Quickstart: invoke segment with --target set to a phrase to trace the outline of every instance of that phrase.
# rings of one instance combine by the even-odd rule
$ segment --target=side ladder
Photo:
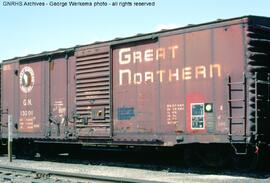
[[[228,134],[230,142],[235,151],[235,153],[239,155],[243,155],[247,154],[247,135],[247,130],[246,132],[247,126],[247,86],[246,77],[244,73],[242,81],[238,82],[233,82],[231,77],[229,74],[227,81],[228,81],[227,86],[228,84],[228,104],[229,114],[228,118],[229,124],[229,134]]]
[[[266,140],[264,139],[267,134],[269,139],[269,131],[267,130],[270,130],[270,125],[268,124],[270,119],[270,73],[267,74],[267,79],[266,77],[263,81],[262,79],[258,79],[258,74],[256,71],[255,76],[255,140],[257,141]]]

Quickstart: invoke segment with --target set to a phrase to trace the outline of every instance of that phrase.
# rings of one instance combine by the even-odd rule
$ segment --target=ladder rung
[[[270,85],[270,82],[267,81],[257,80],[258,85],[259,84],[263,84]]]
[[[238,133],[238,135],[230,133],[228,133],[228,136],[232,136],[240,138],[246,138],[246,135],[242,134],[240,136]]]
[[[237,116],[238,117],[228,117],[228,119],[245,119],[245,117],[241,117]]]
[[[244,137],[241,138],[243,139],[232,139],[236,136],[235,135],[231,135],[231,137],[229,134],[230,139],[231,143],[236,144],[241,144],[246,142],[246,138]]]
[[[229,85],[233,85],[240,84],[244,84],[244,82],[231,82],[227,84]]]
[[[257,117],[257,119],[268,119],[268,117]]]
[[[228,102],[235,102],[240,101],[244,101],[244,99],[230,99],[232,100],[228,100]]]
[[[247,155],[247,152],[236,152],[237,155]]]
[[[243,89],[231,89],[231,91],[243,91]]]
[[[231,142],[234,143],[239,143],[247,141],[246,140],[246,138],[244,134],[242,135],[237,135],[237,136],[234,134],[230,134],[228,135],[231,139]]]
[[[242,106],[231,106],[232,109],[241,109],[245,107]]]
[[[232,109],[243,109],[245,107],[239,106],[231,106]]]
[[[231,125],[236,125],[245,124],[242,122],[238,122],[234,123],[231,123]]]
[[[264,102],[270,102],[270,101],[266,99],[267,100],[263,99],[257,99],[257,101]]]

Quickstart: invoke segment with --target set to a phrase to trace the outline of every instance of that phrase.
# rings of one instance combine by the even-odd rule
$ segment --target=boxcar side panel
[[[67,95],[68,103],[66,111],[67,111],[67,127],[65,130],[65,136],[75,137],[74,124],[74,118],[76,111],[76,63],[75,58],[73,55],[69,57],[67,61],[68,63],[67,67],[68,71],[67,76],[68,80],[67,87]]]
[[[143,42],[126,44],[116,48],[113,51],[113,119],[115,140],[133,140],[137,141],[150,140],[159,140],[172,145],[176,143],[177,136],[181,136],[185,137],[184,142],[200,142],[227,141],[228,127],[227,91],[226,78],[228,74],[232,74],[232,78],[238,81],[242,79],[242,75],[245,66],[244,61],[243,30],[242,25],[237,24],[224,27],[207,29],[175,35],[161,36],[157,42],[147,43]],[[226,138],[219,138],[216,134],[221,132]],[[206,104],[210,104],[211,109],[205,110]],[[237,111],[238,115],[242,115],[242,111]]]
[[[15,75],[14,73],[16,69],[17,65],[16,61],[11,63],[5,64],[2,65],[1,87],[2,89],[1,93],[2,99],[2,103],[1,107],[2,107],[1,125],[2,137],[7,137],[8,120],[8,116],[9,114],[13,116],[14,118],[15,110],[15,104],[14,106],[15,99],[14,101],[15,96],[15,92],[14,92],[16,87],[15,84]],[[15,131],[16,129],[14,128],[13,130]]]
[[[242,24],[239,24],[227,27],[223,27],[215,29],[213,33],[213,46],[212,44],[214,63],[222,63],[222,79],[219,83],[214,77],[213,80],[212,88],[215,100],[214,101],[216,104],[215,108],[216,114],[215,113],[217,123],[216,126],[216,132],[228,134],[228,126],[229,122],[228,117],[229,117],[228,106],[228,75],[230,75],[233,82],[243,82],[243,74],[246,68],[245,57],[245,39],[244,41],[245,31]],[[232,93],[232,99],[244,99],[244,91]],[[233,110],[233,116],[240,116],[244,117],[244,108],[240,109]],[[235,127],[236,133],[243,133],[243,126],[239,126]],[[240,106],[244,107],[243,102],[239,101],[240,102],[234,102],[232,106]],[[243,89],[243,85],[235,85],[232,89]]]
[[[66,80],[68,79],[67,74],[67,67],[68,61],[64,58],[56,58],[58,59],[53,59],[49,64],[49,70],[50,93],[49,114],[50,126],[51,134],[50,135],[54,137],[59,137],[61,134],[64,135],[64,128],[66,124],[67,110],[68,97],[67,90],[68,81]]]
[[[67,108],[68,114],[68,118],[71,122],[73,119],[74,115],[76,111],[76,78],[76,63],[75,58],[74,56],[70,56],[68,59],[68,76],[67,74],[68,80],[68,84],[67,88],[68,92],[68,110]]]

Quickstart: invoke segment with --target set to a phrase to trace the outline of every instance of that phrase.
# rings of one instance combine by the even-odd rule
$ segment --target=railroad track
[[[122,177],[103,176],[86,174],[75,173],[58,171],[48,170],[44,170],[27,168],[11,166],[6,166],[0,165],[0,182],[19,183],[51,183],[55,182],[59,183],[70,182],[78,182],[82,183],[87,182],[101,182],[124,183],[160,183],[162,182],[155,181],[151,181],[138,179],[134,179]]]

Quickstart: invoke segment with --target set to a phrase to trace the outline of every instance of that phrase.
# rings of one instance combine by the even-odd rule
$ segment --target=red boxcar
[[[13,116],[14,129],[13,130],[14,138],[44,138],[51,137],[66,138],[62,135],[68,135],[67,122],[72,117],[76,107],[74,102],[76,86],[75,85],[75,63],[74,56],[69,56],[70,50],[61,50],[49,55],[31,56],[12,60],[2,63],[2,87],[6,88],[2,92],[2,109],[3,113],[2,118],[2,137],[6,136],[8,113]]]
[[[247,16],[226,20],[221,20],[203,24],[113,40],[109,41],[22,57],[4,61],[2,65],[1,83],[2,93],[1,107],[3,112],[1,130],[2,138],[7,138],[7,115],[12,114],[14,121],[14,139],[28,139],[34,142],[48,142],[52,141],[88,144],[163,146],[174,146],[182,144],[202,143],[232,144],[236,153],[247,153],[247,144],[255,148],[261,144],[269,144],[270,127],[269,123],[270,73],[269,51],[270,41],[270,19],[264,17]]]

